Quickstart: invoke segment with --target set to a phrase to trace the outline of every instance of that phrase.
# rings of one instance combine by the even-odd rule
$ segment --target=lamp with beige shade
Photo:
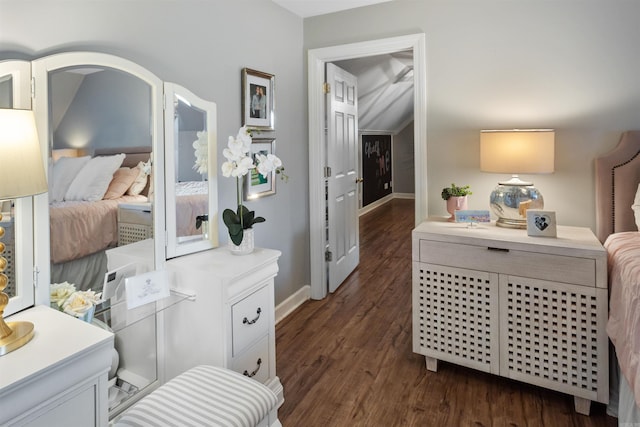
[[[13,199],[47,192],[47,185],[33,112],[29,110],[0,109],[0,200]],[[3,317],[4,311],[9,301],[8,295],[3,292],[8,283],[8,277],[3,273],[7,266],[7,261],[2,255],[6,246],[0,241],[0,356],[8,353],[19,348],[28,342],[33,337],[34,327],[32,323],[24,321],[16,322],[5,322]],[[4,236],[4,229],[0,226],[0,239]]]
[[[490,199],[491,210],[497,218],[496,226],[526,229],[526,209],[543,209],[544,203],[542,195],[532,182],[523,181],[516,175],[522,173],[531,174],[552,173],[554,169],[554,154],[555,132],[550,129],[534,129],[532,130],[482,130],[480,138],[480,167],[482,172],[505,173],[513,174],[510,180],[500,182],[491,194]]]

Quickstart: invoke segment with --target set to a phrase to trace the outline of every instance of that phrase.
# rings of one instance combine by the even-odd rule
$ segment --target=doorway
[[[308,55],[309,117],[309,149],[310,241],[311,277],[311,299],[323,299],[327,294],[327,272],[325,266],[325,238],[327,225],[325,215],[325,182],[323,172],[326,149],[324,142],[325,132],[325,107],[323,90],[325,63],[353,58],[384,54],[408,50],[412,51],[414,60],[414,151],[415,173],[415,222],[417,223],[427,216],[426,169],[426,42],[424,33],[411,35],[309,50]]]

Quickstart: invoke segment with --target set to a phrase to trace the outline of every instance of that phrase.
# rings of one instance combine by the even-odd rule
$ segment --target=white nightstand
[[[558,226],[557,238],[529,237],[525,231],[503,228],[490,224],[469,228],[466,224],[450,223],[442,219],[422,222],[412,233],[413,289],[413,351],[425,356],[428,370],[436,371],[438,359],[574,395],[576,412],[588,414],[591,400],[608,403],[608,341],[605,329],[607,318],[607,258],[604,248],[588,228]]]
[[[120,203],[118,206],[118,246],[124,245],[153,237],[153,229],[152,206],[150,202],[141,202],[139,203]]]

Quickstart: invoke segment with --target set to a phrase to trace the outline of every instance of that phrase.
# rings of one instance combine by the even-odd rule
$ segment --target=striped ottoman
[[[252,427],[259,425],[268,425],[267,416],[277,405],[277,397],[268,387],[231,370],[210,366],[198,366],[187,371],[168,382],[142,399],[128,410],[115,422],[114,426],[123,427],[170,427],[205,426]]]

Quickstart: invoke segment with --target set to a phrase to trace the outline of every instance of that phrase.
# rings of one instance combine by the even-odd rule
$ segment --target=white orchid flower
[[[230,177],[234,168],[233,163],[229,161],[222,163],[222,172],[224,177]]]
[[[236,163],[236,166],[232,172],[231,175],[235,177],[240,177],[246,175],[250,169],[256,168],[252,160],[250,157],[243,157],[240,161]]]
[[[246,126],[242,126],[239,130],[237,137],[237,139],[241,141],[245,150],[244,153],[249,152],[252,141],[251,133],[250,132],[247,128]]]

